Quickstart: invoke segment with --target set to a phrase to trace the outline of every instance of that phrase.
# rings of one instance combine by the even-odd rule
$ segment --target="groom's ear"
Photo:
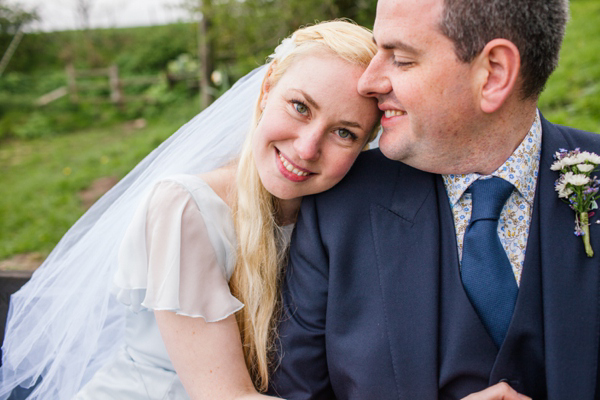
[[[486,113],[493,113],[502,107],[502,106],[511,95],[517,95],[516,90],[519,74],[521,64],[519,51],[515,44],[506,39],[494,39],[488,43],[474,61],[476,63],[479,95],[481,110]]]

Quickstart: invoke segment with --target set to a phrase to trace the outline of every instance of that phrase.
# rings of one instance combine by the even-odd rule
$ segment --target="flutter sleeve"
[[[136,312],[143,310],[167,310],[191,317],[202,317],[208,322],[219,321],[241,309],[244,305],[231,294],[228,284],[235,262],[236,239],[230,209],[205,182],[194,176],[179,176],[158,183],[136,213],[123,239],[119,254],[119,267],[114,280],[117,298]]]

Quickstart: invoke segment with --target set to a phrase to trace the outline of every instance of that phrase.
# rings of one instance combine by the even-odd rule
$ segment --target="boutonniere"
[[[600,158],[597,154],[584,151],[583,152],[577,147],[575,150],[569,151],[560,148],[554,155],[555,161],[550,168],[554,171],[560,171],[560,175],[555,184],[555,189],[558,193],[559,198],[569,205],[571,209],[575,211],[575,235],[582,237],[586,253],[588,257],[592,257],[594,253],[590,243],[590,228],[589,217],[593,215],[590,211],[598,208],[596,201],[600,196],[600,180],[595,176],[591,176],[597,169],[600,164]]]

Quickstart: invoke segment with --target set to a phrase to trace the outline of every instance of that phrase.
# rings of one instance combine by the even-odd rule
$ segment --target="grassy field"
[[[141,159],[194,114],[195,105],[190,103],[189,107],[177,108],[149,121],[148,126],[141,129],[135,129],[129,124],[121,124],[108,128],[86,130],[66,135],[24,141],[20,140],[0,142],[0,185],[2,192],[0,199],[0,260],[6,259],[17,254],[37,252],[42,257],[48,253],[64,233],[85,210],[80,192],[102,177],[121,178]],[[572,19],[568,27],[559,67],[551,79],[540,101],[540,107],[546,118],[554,122],[600,133],[600,3],[596,0],[571,0]]]
[[[562,48],[559,66],[550,79],[545,90],[540,99],[540,108],[546,118],[555,123],[572,126],[581,129],[600,133],[600,2],[596,0],[571,0],[571,19],[567,27],[567,33]]]
[[[46,255],[66,231],[86,210],[81,192],[102,177],[122,178],[134,165],[195,114],[195,104],[186,109],[170,112],[168,116],[149,122],[145,128],[135,128],[133,122],[116,125],[108,129],[91,129],[66,135],[25,141],[13,140],[0,144],[0,185],[2,192],[0,199],[0,261],[16,254],[34,252]]]

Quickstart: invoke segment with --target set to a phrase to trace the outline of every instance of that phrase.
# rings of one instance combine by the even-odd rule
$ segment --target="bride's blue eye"
[[[293,104],[296,111],[303,115],[306,115],[308,112],[309,111],[307,106],[303,103],[299,101],[293,101]]]

